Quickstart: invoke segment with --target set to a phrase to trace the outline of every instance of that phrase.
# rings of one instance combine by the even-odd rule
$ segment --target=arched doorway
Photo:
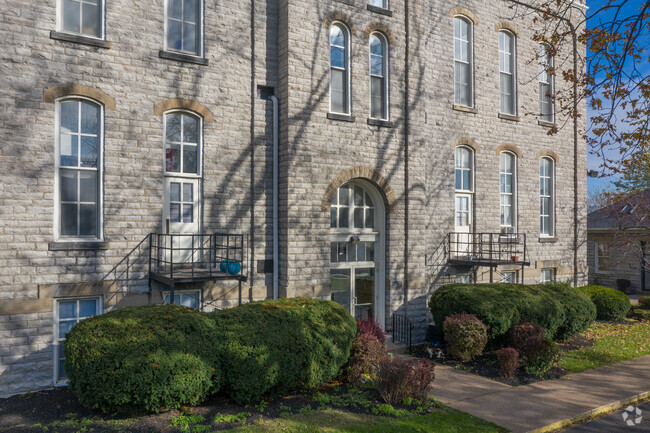
[[[354,316],[364,320],[375,319],[384,327],[385,299],[385,209],[383,200],[376,188],[368,182],[360,179],[355,179],[343,185],[338,189],[331,202],[331,226],[330,230],[331,250],[331,299],[341,304]]]

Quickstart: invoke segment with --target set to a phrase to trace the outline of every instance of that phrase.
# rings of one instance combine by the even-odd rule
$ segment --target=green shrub
[[[444,338],[448,345],[448,349],[451,355],[463,361],[468,361],[482,354],[484,348],[487,342],[487,327],[474,315],[462,313],[460,314],[453,314],[445,318],[443,325]]]
[[[638,308],[647,309],[645,310],[650,310],[650,296],[643,296],[639,298],[638,303]]]
[[[569,338],[586,329],[593,320],[593,310],[588,299],[575,289],[566,284],[522,285],[497,283],[493,284],[453,284],[442,286],[432,296],[429,302],[429,307],[435,322],[440,325],[448,315],[464,312],[476,315],[487,327],[489,343],[494,346],[502,346],[506,343],[507,334],[512,327],[523,322],[532,322],[542,327],[550,338]]]
[[[631,304],[628,296],[620,291],[614,289],[601,286],[587,286],[579,288],[592,300],[596,307],[598,320],[618,320],[623,319],[631,308]]]
[[[216,325],[207,315],[180,306],[165,305],[124,308],[82,321],[68,333],[64,349],[66,360],[65,366],[70,388],[85,406],[110,411],[156,411],[188,405],[196,405],[221,387],[222,377],[214,348],[219,334]]]
[[[217,352],[224,379],[224,390],[236,402],[242,404],[259,401],[265,393],[278,394],[298,388],[312,389],[335,377],[348,359],[352,342],[357,330],[354,318],[340,305],[330,301],[301,298],[284,298],[277,300],[251,303],[217,313],[212,316],[219,333]]]
[[[350,354],[345,370],[346,379],[351,383],[355,384],[359,383],[364,375],[373,375],[376,371],[382,357],[386,355],[386,347],[374,335],[367,332],[358,332],[352,343]]]
[[[531,338],[526,344],[524,348],[524,352],[521,354],[523,358],[525,371],[531,374],[540,375],[544,373],[554,366],[558,359],[559,351],[557,344],[549,339],[543,338]]]
[[[638,308],[631,308],[627,316],[637,319],[637,320],[650,321],[650,309]]]

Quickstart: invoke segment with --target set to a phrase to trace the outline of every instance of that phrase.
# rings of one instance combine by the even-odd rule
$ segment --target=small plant
[[[643,309],[650,310],[650,296],[642,296],[644,297],[640,297],[638,301],[639,308]]]
[[[372,413],[376,415],[392,416],[397,418],[411,415],[410,411],[406,409],[396,409],[393,405],[384,403],[378,405],[372,409]]]
[[[350,387],[345,393],[340,395],[317,392],[313,395],[313,399],[322,407],[345,407],[368,408],[373,404],[364,391],[354,387]]]
[[[347,380],[351,383],[356,384],[362,381],[363,378],[368,375],[372,376],[376,372],[379,362],[386,352],[385,345],[380,342],[373,333],[363,333],[359,332],[356,336],[352,343],[349,359],[345,369]]]
[[[468,361],[482,354],[484,348],[487,342],[487,327],[474,315],[462,313],[449,315],[443,323],[443,327],[444,337],[448,344],[448,349],[451,355],[463,361]]]
[[[368,334],[372,335],[384,346],[386,342],[386,335],[381,326],[377,321],[373,320],[364,321],[357,317],[357,334]]]
[[[188,410],[183,410],[180,415],[176,417],[171,420],[171,426],[177,426],[182,433],[187,433],[205,431],[200,429],[200,427],[197,431],[198,424],[202,423],[205,419],[202,415],[194,414]]]
[[[519,355],[518,351],[514,348],[507,347],[509,348],[503,348],[498,350],[497,353],[498,362],[500,370],[500,375],[505,378],[512,378],[515,372],[519,366]]]
[[[375,384],[380,394],[386,403],[391,404],[397,404],[409,397],[415,400],[423,401],[427,398],[429,390],[435,378],[434,367],[434,363],[428,360],[422,359],[407,359],[384,357],[379,364],[378,376]]]
[[[552,368],[559,358],[559,352],[557,344],[549,339],[538,338],[536,339],[531,339],[526,346],[526,355],[524,367],[525,371],[531,374],[540,375]]]
[[[245,425],[248,418],[252,416],[250,412],[239,412],[241,413],[224,415],[217,413],[213,419],[213,423],[217,424],[224,423],[235,423]]]
[[[531,339],[546,338],[546,333],[541,327],[533,323],[523,323],[515,326],[512,330],[511,334],[514,348],[522,355],[526,350],[526,346]]]

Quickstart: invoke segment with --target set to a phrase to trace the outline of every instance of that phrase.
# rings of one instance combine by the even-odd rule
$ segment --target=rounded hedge
[[[509,330],[516,325],[525,322],[532,322],[542,327],[550,338],[568,339],[586,329],[595,320],[595,308],[585,295],[566,284],[556,283],[540,285],[521,285],[502,283],[494,284],[451,284],[443,286],[436,290],[429,301],[429,308],[436,324],[442,324],[445,318],[452,314],[465,313],[476,315],[488,328],[488,340],[490,345],[495,346],[503,345],[506,341]]]
[[[334,302],[303,298],[284,298],[279,300],[256,302],[216,313],[214,318],[220,337],[217,350],[224,376],[224,390],[236,402],[241,404],[257,401],[265,394],[279,394],[298,388],[314,388],[335,377],[348,360],[351,345],[357,330],[356,322],[346,309]]]
[[[597,310],[597,320],[621,320],[626,316],[631,307],[630,298],[625,294],[618,290],[601,286],[592,285],[578,288],[588,296],[595,305]]]
[[[109,411],[148,411],[157,412],[162,409],[177,408],[183,405],[195,405],[220,388],[222,376],[214,349],[218,341],[218,328],[208,315],[178,305],[161,305],[123,308],[85,320],[77,324],[67,335],[64,350],[66,359],[65,366],[70,388],[85,406]]]
[[[334,302],[300,298],[251,303],[218,313],[203,313],[177,305],[131,307],[117,310],[82,321],[68,333],[65,344],[66,368],[70,388],[85,406],[110,411],[158,411],[188,405],[197,405],[212,394],[222,391],[239,403],[256,402],[266,393],[284,392],[297,388],[313,388],[336,376],[348,359],[351,343],[356,331],[356,323],[346,310]]]

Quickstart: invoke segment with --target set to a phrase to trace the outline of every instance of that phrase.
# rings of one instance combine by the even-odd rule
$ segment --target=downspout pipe
[[[574,198],[574,217],[573,256],[573,283],[576,288],[578,285],[578,248],[579,244],[578,225],[578,207],[579,203],[578,196],[578,149],[579,145],[578,110],[578,85],[575,79],[573,81],[573,132],[573,165],[574,171],[573,176]],[[523,2],[518,0],[507,0],[512,3],[535,10],[541,14],[548,14],[564,22],[569,26],[572,36],[573,60],[573,68],[575,76],[577,77],[578,60],[577,53],[578,44],[577,43],[577,30],[571,21],[565,17],[545,11],[538,7]]]
[[[272,159],[272,218],[273,270],[273,299],[279,299],[279,100],[274,94],[270,98],[273,104],[273,136]]]

